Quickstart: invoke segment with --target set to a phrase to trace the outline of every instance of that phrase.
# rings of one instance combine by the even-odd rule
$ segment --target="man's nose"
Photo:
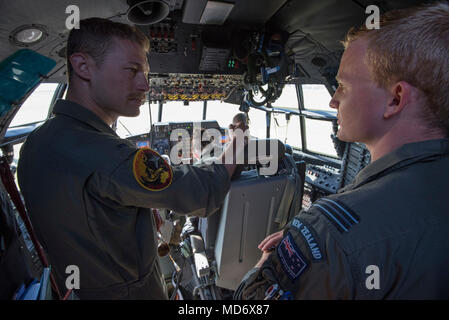
[[[140,77],[139,78],[138,85],[137,83],[137,88],[139,91],[148,92],[150,88],[149,89],[149,85],[148,76],[144,74]]]
[[[339,103],[335,98],[335,96],[334,96],[329,103],[329,107],[334,109],[338,109],[339,105]]]

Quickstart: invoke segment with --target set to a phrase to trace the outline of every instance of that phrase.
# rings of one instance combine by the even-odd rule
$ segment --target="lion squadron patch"
[[[173,174],[172,169],[168,163],[155,151],[149,148],[143,148],[138,150],[134,157],[133,164],[133,171],[136,181],[144,188],[151,191],[161,191],[167,188],[171,183],[173,179]]]

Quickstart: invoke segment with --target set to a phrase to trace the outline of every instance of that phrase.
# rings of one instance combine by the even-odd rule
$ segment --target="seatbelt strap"
[[[0,171],[1,179],[6,190],[10,196],[19,214],[25,225],[30,237],[33,244],[36,249],[38,255],[44,267],[48,267],[49,264],[42,247],[39,242],[35,234],[30,220],[28,216],[16,185],[9,165],[5,157],[0,157]],[[52,273],[50,275],[50,279],[53,289],[57,294],[60,300],[63,298],[60,292]],[[69,293],[65,295],[68,297]]]

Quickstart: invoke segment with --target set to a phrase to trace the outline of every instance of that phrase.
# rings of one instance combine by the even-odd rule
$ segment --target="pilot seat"
[[[220,210],[207,218],[200,218],[199,227],[205,243],[206,250],[214,255],[218,274],[216,286],[231,290],[235,290],[244,276],[257,262],[261,256],[261,251],[256,247],[267,236],[282,229],[300,210],[304,175],[299,172],[305,166],[297,166],[293,159],[291,152],[287,153],[284,144],[278,140],[272,139],[265,139],[261,140],[250,140],[249,143],[266,143],[266,152],[262,152],[262,157],[258,152],[255,159],[245,155],[245,163],[257,162],[256,169],[242,172],[238,178],[232,181],[230,189]],[[274,175],[263,175],[262,158],[274,160],[270,147],[276,146],[278,151],[277,169]]]

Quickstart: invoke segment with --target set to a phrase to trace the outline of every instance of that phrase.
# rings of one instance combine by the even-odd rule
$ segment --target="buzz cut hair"
[[[101,65],[106,55],[111,44],[115,38],[133,41],[139,45],[148,53],[150,49],[150,43],[148,38],[137,27],[122,23],[116,22],[106,19],[96,17],[80,20],[80,29],[72,29],[67,40],[66,55],[66,60],[69,83],[73,72],[73,68],[70,62],[70,58],[72,54],[79,52],[87,54],[94,59],[97,65]]]
[[[429,128],[442,130],[449,137],[449,4],[447,0],[418,7],[391,11],[382,15],[380,21],[380,28],[369,30],[364,25],[359,28],[353,28],[349,30],[343,43],[345,49],[354,41],[360,38],[368,39],[368,47],[365,60],[373,78],[378,86],[385,89],[400,81],[404,81],[417,88],[420,93],[420,98],[425,107],[421,114],[424,121]]]

